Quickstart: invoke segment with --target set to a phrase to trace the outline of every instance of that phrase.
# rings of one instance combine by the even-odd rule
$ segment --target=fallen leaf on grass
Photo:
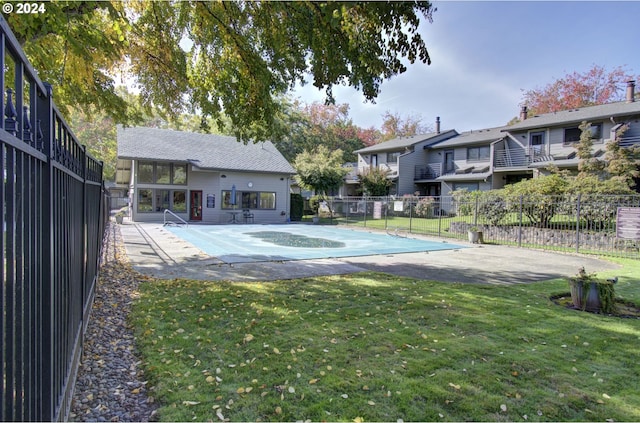
[[[500,407],[500,408],[502,412],[506,412],[507,410],[507,406],[505,404],[501,404]]]
[[[460,385],[452,384],[454,383],[449,383],[449,386],[454,388],[454,389],[458,390],[460,389]]]
[[[316,384],[318,380],[319,379],[311,379],[310,381],[309,379],[309,384]]]
[[[183,405],[189,406],[196,405],[200,404],[200,402],[192,401],[182,401]]]

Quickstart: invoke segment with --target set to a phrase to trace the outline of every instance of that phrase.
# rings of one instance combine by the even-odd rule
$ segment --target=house
[[[440,121],[437,117],[435,132],[431,133],[397,138],[355,151],[358,155],[357,172],[362,173],[373,167],[378,167],[389,171],[388,178],[395,182],[390,190],[390,195],[412,194],[419,191],[421,195],[429,195],[436,196],[440,195],[440,184],[433,181],[433,175],[440,172],[442,163],[429,154],[429,147],[456,136],[458,133],[454,130],[440,131]]]
[[[490,190],[493,186],[492,161],[491,157],[492,144],[505,136],[503,132],[503,127],[463,132],[454,137],[429,147],[430,167],[435,170],[429,174],[430,179],[425,182],[440,184],[440,194],[446,196],[458,189],[465,189],[469,191],[482,190]],[[415,182],[422,183],[422,179]]]
[[[186,221],[216,224],[243,220],[242,211],[248,209],[256,223],[276,223],[288,221],[290,206],[290,183],[295,171],[291,165],[279,152],[270,141],[244,144],[234,137],[141,127],[125,128],[119,127],[117,133],[118,151],[116,177],[116,186],[127,188],[132,220],[137,221],[147,221],[162,222],[167,209]]]
[[[466,189],[470,191],[498,189],[521,180],[548,174],[551,167],[577,171],[579,161],[575,146],[581,135],[579,127],[583,121],[590,122],[594,157],[605,158],[606,144],[615,140],[625,147],[640,145],[640,102],[635,101],[635,83],[631,80],[627,85],[626,101],[567,110],[528,117],[526,106],[521,109],[519,121],[512,125],[458,133],[453,130],[440,134],[438,130],[440,121],[436,121],[436,134],[397,139],[358,150],[358,173],[372,166],[383,166],[392,170],[391,176],[397,180],[395,195],[413,194],[418,191],[421,195],[446,196],[456,189]],[[628,129],[618,141],[616,133],[624,124],[628,124]]]
[[[624,147],[640,144],[640,102],[634,101],[634,85],[630,84],[626,101],[568,110],[528,117],[525,107],[521,112],[520,121],[502,130],[505,137],[493,144],[493,173],[508,183],[526,177],[532,177],[548,173],[549,166],[577,170],[579,160],[576,156],[575,144],[579,141],[581,133],[579,127],[583,121],[589,122],[593,145],[592,156],[604,159],[607,143],[617,141]],[[616,140],[616,132],[625,124],[630,125],[620,140]],[[494,188],[500,188],[503,184],[494,184]]]

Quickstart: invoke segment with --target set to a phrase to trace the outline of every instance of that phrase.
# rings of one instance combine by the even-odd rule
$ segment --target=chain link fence
[[[346,197],[329,199],[324,207],[320,207],[320,215],[324,220],[337,224],[353,225],[385,230],[389,233],[410,233],[456,239],[470,239],[470,231],[481,232],[480,241],[486,243],[590,254],[595,254],[640,259],[640,196],[603,196],[599,195],[529,196],[504,197],[484,193],[484,195],[468,195],[463,198],[456,198],[451,196],[429,197],[406,196],[402,197]]]

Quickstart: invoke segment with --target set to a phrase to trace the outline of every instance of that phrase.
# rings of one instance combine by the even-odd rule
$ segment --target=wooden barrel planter
[[[576,308],[585,311],[600,313],[611,313],[615,312],[615,294],[614,285],[617,280],[601,280],[597,279],[592,275],[580,274],[575,277],[569,278],[569,283],[571,291],[571,297],[573,305]]]

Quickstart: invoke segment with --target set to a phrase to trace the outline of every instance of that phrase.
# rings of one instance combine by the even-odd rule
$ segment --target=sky
[[[336,86],[333,90],[336,103],[350,105],[349,114],[355,124],[364,128],[381,127],[383,114],[387,111],[404,117],[413,116],[421,118],[422,124],[434,126],[436,117],[440,117],[442,130],[455,129],[459,132],[502,126],[518,115],[525,91],[541,88],[573,72],[584,73],[597,65],[611,71],[620,66],[630,74],[640,76],[640,1],[445,1],[433,2],[437,10],[433,15],[433,24],[424,19],[420,31],[432,60],[432,65],[415,63],[404,73],[383,82],[376,104],[366,103],[362,93],[348,87]],[[295,89],[293,96],[307,102],[324,101],[324,93],[309,84]]]

